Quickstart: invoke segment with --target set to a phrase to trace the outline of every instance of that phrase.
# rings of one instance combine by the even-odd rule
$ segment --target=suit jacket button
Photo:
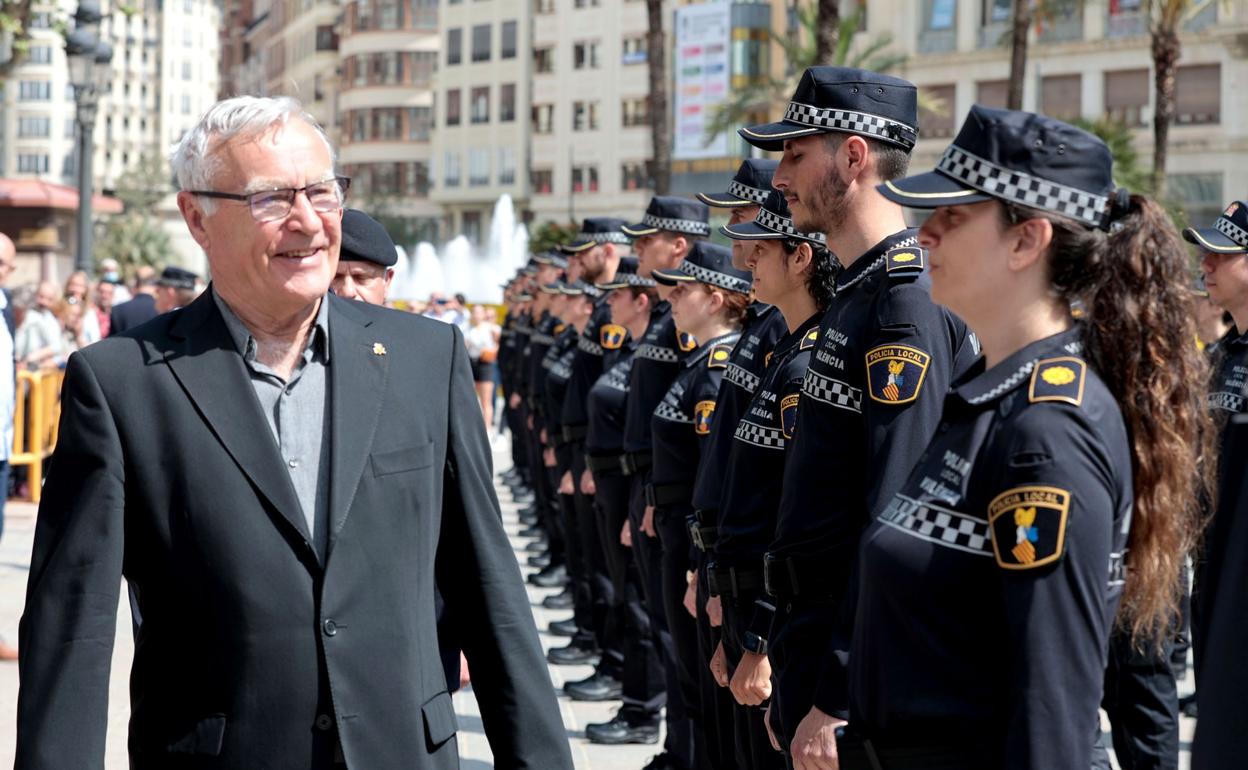
[[[325,635],[331,637],[336,635],[337,631],[337,624],[331,619],[326,619],[323,624],[323,631]]]
[[[328,715],[322,714],[317,716],[315,722],[315,726],[318,730],[327,731],[333,727],[334,723],[333,719]]]

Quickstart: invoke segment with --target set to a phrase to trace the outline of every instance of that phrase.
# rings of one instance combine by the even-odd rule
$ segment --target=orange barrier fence
[[[24,466],[28,468],[27,485],[31,502],[39,503],[45,461],[50,457],[56,444],[60,412],[60,391],[64,373],[57,368],[36,371],[20,370],[17,374],[13,446],[9,461],[10,466]]]

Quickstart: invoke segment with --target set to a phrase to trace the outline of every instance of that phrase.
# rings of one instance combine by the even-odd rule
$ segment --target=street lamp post
[[[74,19],[76,27],[66,37],[66,51],[76,104],[76,142],[79,202],[75,269],[91,273],[93,268],[93,235],[92,212],[93,180],[93,134],[100,92],[107,82],[112,55],[112,47],[99,39],[98,32],[101,14],[96,0],[80,0]]]

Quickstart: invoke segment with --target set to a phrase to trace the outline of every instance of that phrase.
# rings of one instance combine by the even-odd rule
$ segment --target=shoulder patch
[[[708,356],[708,368],[715,369],[727,367],[731,355],[732,345],[716,345],[710,352]]]
[[[710,433],[712,418],[717,403],[713,400],[705,400],[699,402],[695,405],[694,416],[694,421],[695,433],[698,435],[707,435]]]
[[[819,329],[816,327],[808,332],[803,338],[799,344],[799,349],[804,350],[812,348],[816,345],[818,339]]]
[[[1061,488],[1046,486],[1021,486],[1006,491],[991,501],[988,511],[989,528],[996,561],[1003,569],[1022,570],[1043,566],[1059,559],[1064,551],[1064,540],[1072,493]]]
[[[916,400],[920,392],[931,358],[926,352],[907,345],[883,345],[870,350],[865,356],[870,397],[875,401],[888,404],[906,404]]]
[[[925,266],[925,253],[923,249],[913,246],[891,248],[886,254],[886,272],[890,279],[911,279],[921,274]]]
[[[1082,403],[1086,373],[1086,363],[1079,357],[1058,357],[1039,361],[1033,370],[1028,393],[1030,402],[1059,401],[1078,406]]]
[[[688,333],[677,330],[677,343],[680,349],[684,352],[689,352],[695,349],[697,345],[697,341],[695,337]]]
[[[560,323],[555,326],[553,330],[553,334],[557,335],[562,334],[567,327],[567,325],[563,323]]]
[[[780,405],[782,434],[787,439],[792,439],[794,435],[800,398],[800,394],[791,394],[783,398]]]
[[[600,329],[599,333],[601,346],[606,350],[615,350],[621,348],[627,334],[627,329],[621,325],[613,324],[604,324]]]

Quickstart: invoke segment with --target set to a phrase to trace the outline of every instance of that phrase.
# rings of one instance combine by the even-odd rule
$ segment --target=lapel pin
[[[385,356],[387,352],[385,346],[379,342],[373,343],[372,351],[374,355],[381,356]]]

